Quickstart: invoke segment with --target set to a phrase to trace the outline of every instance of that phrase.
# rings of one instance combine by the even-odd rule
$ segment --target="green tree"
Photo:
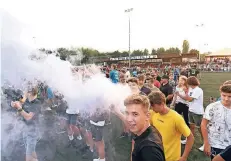
[[[188,53],[189,51],[189,42],[186,40],[183,41],[182,49],[182,53]]]
[[[141,50],[135,50],[132,52],[132,56],[142,56],[143,55],[143,51]]]
[[[61,60],[66,60],[68,56],[69,52],[68,54],[68,49],[64,48],[58,48],[57,51],[59,54]]]
[[[162,47],[157,49],[157,54],[161,54],[165,53],[165,49]]]
[[[172,47],[168,49],[165,51],[167,54],[180,54],[180,52],[181,52],[179,48],[175,47],[177,48]]]
[[[157,50],[153,49],[152,48],[151,55],[156,55],[157,54]]]
[[[191,54],[197,54],[198,56],[199,52],[199,51],[195,49],[192,49],[188,52]]]
[[[129,55],[130,54],[126,51],[123,51],[121,54],[122,57],[128,57]]]
[[[146,56],[150,54],[149,53],[148,49],[144,49],[143,54],[144,55]]]

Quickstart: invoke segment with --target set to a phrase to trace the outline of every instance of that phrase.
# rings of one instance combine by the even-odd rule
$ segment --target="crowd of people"
[[[163,69],[147,69],[135,68],[131,70],[124,68],[117,70],[117,66],[114,64],[109,68],[102,70],[107,78],[114,84],[120,84],[130,88],[131,93],[124,101],[125,111],[121,111],[121,107],[117,104],[111,104],[107,111],[99,106],[100,98],[95,98],[95,102],[85,103],[86,107],[82,112],[76,107],[68,106],[68,103],[64,101],[65,96],[57,92],[53,92],[49,86],[39,81],[16,99],[11,102],[11,106],[15,109],[24,122],[23,137],[26,149],[26,161],[39,161],[36,152],[36,147],[38,135],[38,126],[39,116],[43,111],[55,109],[59,116],[60,125],[63,131],[67,130],[67,135],[71,145],[74,140],[84,140],[87,153],[83,153],[83,157],[93,156],[95,150],[98,158],[93,161],[106,161],[104,137],[103,129],[107,124],[111,124],[110,119],[110,113],[114,113],[123,123],[123,130],[121,137],[132,136],[132,142],[131,161],[186,161],[194,144],[195,130],[199,131],[203,145],[197,148],[202,151],[214,161],[230,161],[231,155],[231,81],[227,81],[222,84],[220,88],[221,97],[219,101],[214,100],[204,110],[203,91],[200,87],[200,72],[196,66],[188,67],[173,67],[167,66]],[[73,75],[80,72],[83,82],[91,78],[92,76],[75,68]],[[184,151],[181,153],[181,144],[185,144]]]
[[[220,101],[213,100],[204,111],[203,91],[200,87],[200,82],[198,78],[200,73],[195,66],[189,69],[182,68],[182,71],[177,67],[171,71],[166,67],[161,76],[158,71],[153,69],[141,71],[140,68],[136,68],[131,75],[125,67],[119,71],[116,70],[115,65],[112,66],[109,77],[113,83],[120,83],[130,86],[134,94],[125,100],[126,114],[122,114],[119,109],[115,110],[116,115],[123,120],[126,125],[127,122],[130,131],[137,135],[133,138],[132,160],[153,160],[182,161],[186,160],[193,146],[195,133],[195,129],[198,129],[204,144],[198,149],[202,151],[214,161],[221,160],[231,160],[231,129],[231,120],[229,117],[231,114],[231,81],[226,81],[220,88],[221,97]],[[185,144],[185,149],[181,156],[181,144]],[[185,138],[185,140],[181,140],[182,134]],[[154,130],[149,126],[153,124]],[[162,144],[159,143],[162,137]],[[157,135],[151,135],[151,133],[155,133]]]

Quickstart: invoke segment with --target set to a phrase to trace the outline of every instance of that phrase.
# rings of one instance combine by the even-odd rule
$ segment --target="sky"
[[[100,51],[128,50],[129,39],[128,32],[128,22],[129,16],[131,21],[131,50],[148,48],[150,52],[152,48],[166,47],[164,48],[175,47],[182,48],[183,39],[189,40],[190,48],[196,48],[203,52],[218,50],[231,47],[231,23],[230,19],[231,13],[229,0],[137,0],[19,0],[2,0],[2,8],[23,23],[25,25],[23,32],[36,47],[54,48],[61,47],[89,47],[94,48]],[[127,8],[134,8],[130,14],[124,12]],[[203,27],[195,27],[203,23]]]

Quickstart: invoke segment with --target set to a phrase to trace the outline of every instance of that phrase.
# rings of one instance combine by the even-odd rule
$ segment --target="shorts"
[[[211,147],[211,160],[217,155],[221,153],[224,149],[220,149]]]
[[[70,125],[75,125],[76,127],[77,123],[77,120],[78,114],[67,114],[67,124]]]
[[[36,132],[28,132],[24,131],[23,134],[23,140],[25,145],[26,151],[26,155],[31,156],[33,152],[35,152],[37,141],[38,137]]]
[[[95,126],[96,125],[91,125],[90,132],[91,130],[93,140],[96,142],[104,140],[103,139],[103,127]]]
[[[201,125],[202,120],[203,116],[203,115],[196,114],[192,112],[189,111],[189,124],[194,124],[197,126],[195,127],[200,127]]]

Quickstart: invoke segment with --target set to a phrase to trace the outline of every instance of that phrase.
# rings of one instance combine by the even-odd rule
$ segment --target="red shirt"
[[[157,86],[155,87],[160,88],[161,85],[159,81],[158,80],[154,80],[154,86]]]

